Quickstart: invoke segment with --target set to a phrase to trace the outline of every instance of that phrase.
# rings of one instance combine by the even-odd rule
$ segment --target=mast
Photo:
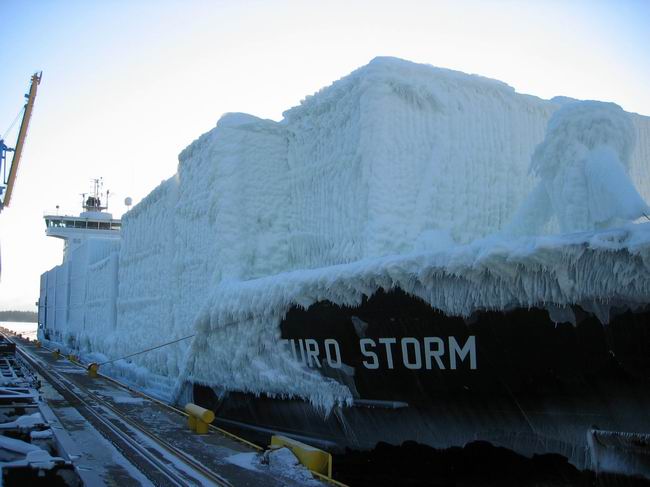
[[[38,86],[42,77],[42,72],[32,75],[30,88],[22,120],[10,169],[5,192],[4,199],[1,204],[3,206],[9,206],[16,177],[18,168],[21,158],[25,140],[33,108]]]

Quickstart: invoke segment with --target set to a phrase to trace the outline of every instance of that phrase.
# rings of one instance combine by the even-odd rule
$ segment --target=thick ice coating
[[[591,101],[583,102],[571,102],[554,113],[549,122],[545,139],[536,148],[531,160],[531,172],[541,180],[507,228],[507,232],[533,235],[539,234],[549,222],[559,227],[561,233],[602,229],[635,220],[649,213],[648,207],[639,194],[628,175],[631,155],[636,141],[636,131],[630,116],[615,104]]]
[[[325,408],[352,398],[347,388],[297,364],[280,344],[279,324],[290,305],[306,306],[323,299],[352,305],[379,289],[401,288],[449,314],[467,316],[477,309],[537,306],[548,307],[559,320],[571,320],[565,305],[576,302],[596,311],[604,323],[614,294],[619,307],[645,302],[649,293],[650,233],[646,225],[623,224],[640,216],[650,195],[650,118],[624,112],[613,104],[556,99],[549,101],[518,93],[502,82],[390,58],[378,58],[287,111],[281,123],[242,114],[229,114],[181,153],[178,171],[124,216],[120,249],[89,240],[81,251],[85,265],[62,265],[43,275],[42,290],[48,297],[48,323],[57,342],[112,359],[185,336],[194,337],[113,365],[143,386],[153,387],[169,400],[187,379],[226,390],[300,397]]]

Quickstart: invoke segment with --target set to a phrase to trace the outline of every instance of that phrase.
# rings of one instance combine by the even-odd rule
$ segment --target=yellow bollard
[[[87,366],[88,374],[91,378],[96,378],[98,377],[98,373],[99,365],[96,363],[92,363]]]
[[[197,418],[196,421],[196,433],[199,434],[207,434],[209,427],[208,428],[209,423],[207,423]]]
[[[271,448],[276,448],[287,447],[294,453],[302,465],[309,469],[329,478],[332,478],[332,459],[331,454],[291,438],[278,435],[273,435],[271,441]]]
[[[69,361],[74,362],[76,362],[76,356],[73,354],[69,354],[67,357]]]
[[[55,360],[57,360],[59,359],[61,354],[59,349],[55,349],[52,353],[53,356]]]
[[[195,431],[199,434],[206,434],[209,429],[209,425],[214,420],[215,416],[213,411],[201,407],[193,403],[189,403],[185,405],[185,410],[188,415],[188,425],[191,431]]]

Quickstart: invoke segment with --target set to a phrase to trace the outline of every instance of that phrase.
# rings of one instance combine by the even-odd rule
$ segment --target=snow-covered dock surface
[[[159,436],[217,474],[232,485],[243,486],[265,485],[278,487],[289,485],[323,486],[301,467],[294,463],[281,465],[262,461],[262,455],[247,445],[212,431],[205,435],[196,435],[188,430],[186,418],[143,396],[100,377],[93,379],[77,372],[82,369],[65,360],[55,360],[50,351],[35,348],[33,344],[19,341],[19,345],[29,354],[74,385],[82,398],[87,391],[102,398],[131,420],[145,427],[155,435]],[[43,397],[56,416],[57,424],[53,426],[68,438],[64,446],[69,457],[90,485],[153,485],[151,481],[133,465],[130,459],[105,437],[77,410],[76,406],[60,395],[50,383],[43,381]],[[200,473],[189,468],[169,452],[162,459],[185,477],[187,485],[212,485]],[[151,452],[163,451],[151,438],[133,429],[129,434]],[[247,455],[248,464],[242,467],[239,455]],[[114,414],[112,420],[117,425],[124,421]]]
[[[379,289],[401,288],[450,315],[470,316],[476,310],[536,306],[548,309],[556,321],[572,321],[569,305],[578,304],[607,322],[611,309],[645,305],[650,290],[648,225],[637,225],[650,199],[650,118],[622,111],[617,105],[557,98],[549,101],[521,94],[499,81],[390,58],[378,58],[287,111],[280,123],[243,114],[229,114],[180,154],[178,171],[124,216],[121,243],[91,240],[74,252],[69,261],[43,275],[41,319],[46,316],[50,339],[70,349],[112,360],[158,344],[196,333],[195,338],[112,364],[112,372],[169,400],[179,396],[187,379],[226,390],[305,398],[325,410],[352,398],[347,387],[296,364],[280,341],[279,323],[291,305],[306,306],[323,299],[352,305]]]

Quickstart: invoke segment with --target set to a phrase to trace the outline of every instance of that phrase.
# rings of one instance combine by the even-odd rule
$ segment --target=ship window
[[[99,228],[102,229],[110,229],[110,223],[108,222],[100,222],[99,224]]]
[[[120,223],[113,222],[111,225],[111,228],[114,230],[119,230],[121,226]]]
[[[85,222],[83,221],[75,221],[75,228],[85,228],[86,226]]]
[[[99,227],[99,223],[95,221],[89,221],[88,224],[88,228],[94,229],[98,229]]]
[[[74,226],[74,221],[71,221],[68,220],[64,221],[64,227],[69,228],[73,228]]]

